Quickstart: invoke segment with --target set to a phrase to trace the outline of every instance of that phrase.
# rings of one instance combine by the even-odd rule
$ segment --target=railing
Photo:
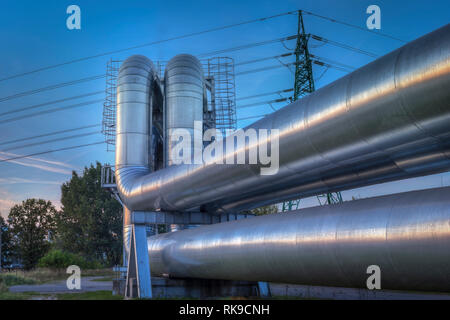
[[[106,76],[106,87],[105,92],[106,94],[103,109],[102,132],[105,137],[105,141],[107,144],[107,151],[115,151],[116,121],[116,112],[117,80],[121,60],[114,60],[110,59],[107,63]]]
[[[208,110],[213,112],[213,119],[214,126],[225,134],[227,129],[235,130],[237,125],[236,121],[235,84],[234,59],[227,57],[214,57],[209,59],[202,59],[201,62],[203,66],[205,78],[213,79],[214,88],[210,88],[214,93],[214,100],[208,98]],[[104,134],[107,147],[107,151],[115,151],[116,126],[117,90],[117,79],[120,66],[122,60],[111,59],[107,62],[106,71],[106,94],[103,109],[102,132]],[[164,79],[164,72],[167,61],[156,61],[155,64],[160,79]],[[205,114],[207,123],[211,115]]]
[[[114,170],[114,166],[106,165],[101,167],[101,186],[104,188],[115,188],[116,186],[115,174]]]

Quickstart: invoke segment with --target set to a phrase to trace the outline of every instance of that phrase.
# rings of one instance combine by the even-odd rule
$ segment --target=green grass
[[[111,276],[107,276],[105,277],[100,278],[92,279],[92,281],[104,282],[108,281],[112,281],[116,278]]]
[[[18,293],[6,291],[0,291],[0,300],[28,300],[39,297],[44,299],[49,298],[60,300],[123,300],[123,297],[118,295],[112,295],[112,291],[98,291],[79,293],[50,294],[44,294],[37,292],[22,292]]]
[[[36,281],[30,278],[25,277],[22,275],[17,275],[10,273],[3,273],[5,274],[0,274],[0,284],[6,287],[14,286],[17,285],[30,284],[34,284],[37,282]]]
[[[32,270],[26,271],[20,270],[14,271],[4,272],[0,274],[0,284],[2,277],[7,277],[12,276],[17,278],[24,279],[23,281],[30,281],[19,283],[7,284],[8,287],[13,285],[24,284],[40,284],[60,280],[65,280],[69,276],[66,272],[66,269],[37,268]],[[106,269],[86,269],[88,270],[81,269],[81,277],[91,276],[95,276],[114,277],[114,273],[110,267]]]
[[[123,297],[118,295],[112,295],[112,291],[107,291],[103,290],[101,291],[96,291],[80,293],[72,293],[56,294],[57,299],[60,300],[123,300]]]
[[[13,271],[0,273],[0,300],[26,300],[39,297],[42,298],[55,298],[59,300],[121,300],[124,298],[120,296],[113,296],[111,291],[99,291],[82,293],[52,294],[44,294],[37,292],[10,292],[8,287],[19,285],[24,285],[41,284],[43,283],[66,279],[68,276],[65,269],[56,269],[38,268],[30,271]],[[112,281],[115,273],[110,269],[95,269],[91,270],[81,270],[82,276],[100,276],[103,277],[95,281]]]
[[[45,295],[35,292],[22,292],[18,293],[6,291],[0,291],[0,300],[28,300],[36,296],[43,296]]]
[[[9,286],[22,285],[27,284],[27,285],[36,283],[36,281],[32,279],[23,276],[10,273],[2,273],[0,276],[0,300],[25,300],[29,299],[33,296],[38,295],[38,293],[32,292],[27,292],[19,293],[9,292]]]

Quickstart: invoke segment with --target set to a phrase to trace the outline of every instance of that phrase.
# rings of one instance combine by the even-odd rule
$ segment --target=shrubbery
[[[79,255],[68,252],[64,252],[60,250],[51,250],[44,256],[39,260],[38,265],[39,267],[48,268],[61,269],[66,268],[71,265],[76,265],[83,269],[98,269],[102,267],[101,263],[94,261],[88,261]]]
[[[33,284],[37,283],[34,280],[19,276],[18,276],[11,274],[0,274],[0,287],[6,287],[18,285],[29,284]]]

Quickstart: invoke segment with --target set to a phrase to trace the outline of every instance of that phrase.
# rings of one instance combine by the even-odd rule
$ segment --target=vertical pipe
[[[178,159],[178,155],[172,153],[173,149],[177,142],[172,140],[172,135],[176,129],[186,129],[191,135],[191,160],[193,160],[195,152],[202,152],[202,150],[196,147],[193,140],[196,133],[202,136],[202,132],[195,132],[195,121],[201,124],[196,128],[203,128],[203,115],[204,83],[202,66],[199,60],[192,55],[180,54],[171,59],[168,63],[165,70],[165,115],[166,131],[165,138],[165,152],[166,166],[172,166]],[[171,225],[171,231],[183,230],[186,226],[176,225]]]
[[[116,171],[120,171],[121,167],[135,167],[139,166],[147,169],[149,164],[149,155],[148,153],[149,139],[151,131],[149,126],[151,113],[150,104],[152,92],[151,91],[154,68],[152,62],[144,56],[134,55],[123,62],[119,70],[117,90],[117,115],[118,113],[116,128],[116,157],[115,161]]]
[[[192,143],[194,135],[194,122],[203,123],[203,87],[204,85],[202,65],[198,59],[191,55],[185,54],[180,54],[171,59],[168,63],[165,70],[165,96],[166,102],[165,106],[166,110],[166,139],[165,143],[166,161],[166,166],[170,166],[177,160],[172,157],[179,157],[171,153],[177,141],[171,141],[171,136],[175,129],[186,129],[191,135]],[[192,144],[191,153],[193,159],[194,152],[202,152],[202,150],[197,148]],[[203,132],[195,132],[201,135]],[[200,128],[204,127],[201,124]]]
[[[127,266],[128,262],[128,258],[130,247],[131,226],[131,212],[127,207],[123,206],[123,266]]]
[[[127,178],[132,180],[137,175],[149,172],[148,168],[151,157],[150,153],[151,115],[152,85],[154,74],[154,67],[152,63],[148,58],[139,55],[135,55],[130,57],[122,63],[119,71],[117,84],[117,109],[116,138],[116,153],[115,168],[117,185],[121,195],[130,191],[124,186],[123,181]],[[127,265],[130,247],[131,223],[131,210],[123,204],[123,243],[124,249],[123,253],[124,265]],[[119,172],[125,169],[130,169],[125,179]]]

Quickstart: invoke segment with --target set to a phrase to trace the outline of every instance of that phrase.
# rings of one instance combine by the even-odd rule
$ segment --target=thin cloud
[[[39,180],[35,180],[22,178],[16,177],[10,177],[8,178],[0,178],[0,185],[19,184],[39,184],[56,185],[60,185],[64,182],[59,181]]]
[[[35,161],[41,162],[49,164],[52,164],[64,167],[71,168],[69,169],[73,168],[73,166],[64,162],[51,160],[44,159],[37,157],[29,157],[23,159],[31,159]],[[22,156],[21,154],[17,154],[13,153],[0,151],[0,154],[3,154],[9,157],[13,157]]]
[[[13,160],[9,160],[8,162],[16,164],[23,166],[36,168],[41,170],[68,175],[72,173],[72,170],[65,169],[68,168],[75,170],[77,169],[70,165],[63,162],[57,161],[53,161],[40,158],[31,157],[27,158]],[[8,159],[17,156],[21,156],[13,153],[0,152],[0,160]]]
[[[8,218],[7,217],[11,208],[17,203],[12,200],[8,199],[0,199],[0,213],[4,218]]]
[[[12,198],[13,198],[11,194],[7,191],[3,190],[0,189],[0,214],[6,219],[8,215],[10,210],[16,203]]]

